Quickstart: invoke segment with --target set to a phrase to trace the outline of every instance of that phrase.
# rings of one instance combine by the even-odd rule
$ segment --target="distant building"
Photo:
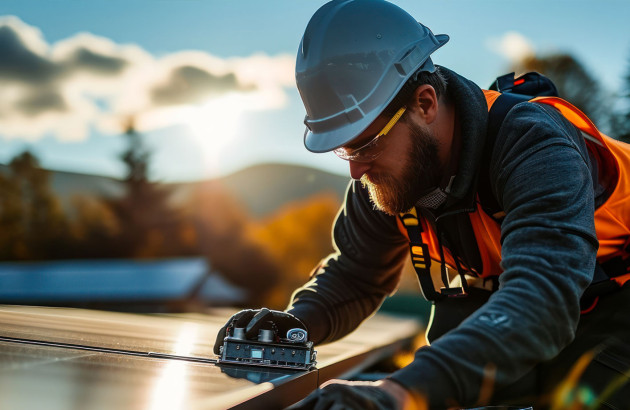
[[[242,304],[246,298],[246,291],[230,284],[218,273],[212,271],[206,259],[202,258],[181,258],[158,260],[77,260],[61,261],[0,263],[0,304],[9,304],[81,307],[126,311],[172,312],[196,310],[204,306],[232,306]]]

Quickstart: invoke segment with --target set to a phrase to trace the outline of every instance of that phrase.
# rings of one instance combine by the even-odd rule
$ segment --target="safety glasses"
[[[340,147],[332,151],[340,158],[348,161],[359,162],[370,162],[377,158],[382,152],[382,150],[378,149],[380,138],[388,134],[388,133],[400,119],[407,108],[403,106],[394,115],[377,135],[368,142],[362,146],[357,148]]]

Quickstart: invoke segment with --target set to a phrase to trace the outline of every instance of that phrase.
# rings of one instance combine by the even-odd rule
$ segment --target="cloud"
[[[92,128],[104,133],[120,133],[127,118],[134,116],[141,132],[185,122],[185,116],[171,114],[195,111],[198,118],[200,108],[218,106],[211,101],[238,101],[238,110],[267,110],[282,107],[287,102],[286,87],[293,87],[294,75],[293,56],[270,56],[259,54],[248,57],[222,59],[200,51],[185,51],[157,57],[138,46],[118,44],[109,39],[88,33],[81,33],[52,44],[47,43],[39,29],[29,25],[14,16],[0,16],[0,95],[0,135],[7,138],[21,138],[34,140],[50,134],[67,141],[85,139]]]
[[[62,98],[61,94],[56,90],[53,89],[45,90],[40,89],[35,92],[31,92],[31,93],[15,103],[15,107],[27,117],[36,117],[40,114],[47,112],[63,112],[67,111],[68,107],[66,103]]]
[[[532,55],[536,52],[531,41],[518,32],[511,31],[506,33],[501,38],[491,38],[487,40],[486,45],[488,49],[506,58],[511,62],[516,63],[520,62],[524,58]]]
[[[93,72],[102,75],[113,75],[120,74],[129,63],[129,62],[122,58],[103,55],[84,47],[80,47],[73,51],[72,55],[66,62],[70,70],[83,70]]]
[[[47,83],[54,80],[59,74],[59,68],[45,57],[38,52],[40,47],[29,47],[29,41],[32,45],[33,41],[27,38],[36,35],[30,27],[26,26],[20,21],[14,18],[0,20],[0,53],[3,57],[0,61],[0,79],[3,81],[15,81],[28,84],[36,84]],[[25,36],[20,36],[20,32],[24,32]],[[30,35],[26,34],[31,31]]]
[[[185,65],[177,68],[172,71],[166,84],[160,85],[152,90],[152,99],[156,104],[165,105],[173,105],[191,103],[200,103],[206,100],[210,96],[215,96],[224,94],[230,91],[249,91],[253,88],[252,86],[246,87],[240,85],[234,73],[230,73],[220,76],[214,75],[203,69],[189,65]]]

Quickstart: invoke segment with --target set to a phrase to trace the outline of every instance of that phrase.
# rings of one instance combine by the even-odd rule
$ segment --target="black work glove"
[[[245,338],[251,340],[256,340],[260,329],[267,329],[274,330],[276,334],[285,339],[288,330],[296,328],[307,330],[303,322],[290,313],[263,308],[254,310],[243,310],[233,315],[219,331],[217,335],[214,347],[214,353],[220,355],[220,348],[224,342],[224,338],[229,335],[232,336],[232,332],[234,328],[245,328]]]
[[[337,382],[329,384],[322,388],[316,390],[301,401],[287,408],[286,410],[343,410],[350,409],[373,410],[390,410],[398,408],[394,397],[381,388],[374,386],[369,382]]]

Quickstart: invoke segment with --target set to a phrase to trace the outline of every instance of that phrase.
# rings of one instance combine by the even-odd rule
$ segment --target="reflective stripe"
[[[424,255],[422,247],[418,246],[412,246],[411,250],[413,254],[420,255]]]

